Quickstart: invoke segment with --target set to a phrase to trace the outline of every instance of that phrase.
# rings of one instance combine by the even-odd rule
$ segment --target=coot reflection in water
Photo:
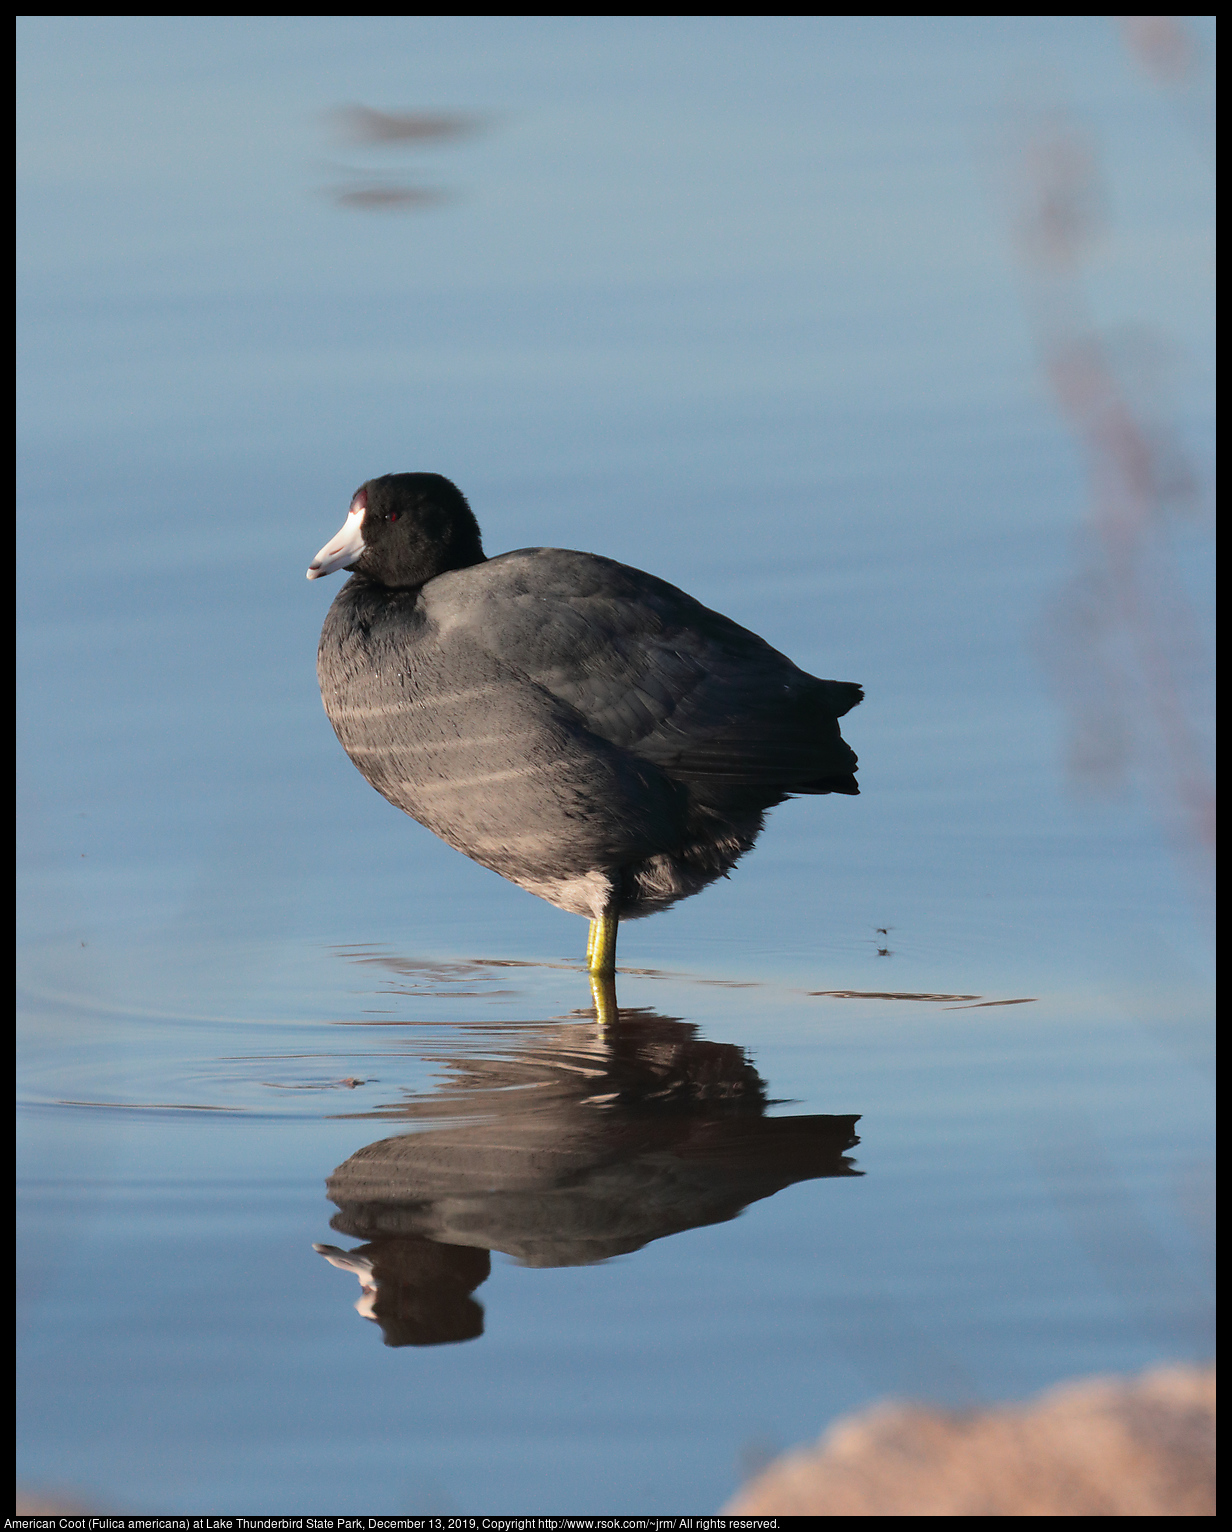
[[[363,1292],[356,1309],[381,1326],[387,1346],[430,1345],[473,1339],[483,1332],[483,1310],[471,1295],[490,1273],[490,1252],[497,1249],[528,1267],[586,1266],[638,1250],[653,1240],[734,1218],[747,1206],[804,1179],[861,1175],[846,1154],[857,1144],[856,1115],[768,1117],[766,1086],[740,1047],[700,1040],[692,1023],[626,1008],[609,1024],[563,1023],[552,1046],[513,1050],[497,1058],[460,1057],[449,1061],[452,1085],[439,1097],[410,1105],[398,1116],[468,1118],[463,1124],[387,1137],[360,1149],[330,1175],[326,1193],[339,1207],[330,1227],[365,1244],[349,1251],[321,1243],[313,1247],[333,1264],[358,1275]]]
[[[318,674],[326,713],[352,761],[381,794],[465,854],[554,905],[591,921],[587,961],[593,974],[613,972],[617,922],[663,910],[729,872],[760,834],[766,811],[793,794],[856,794],[856,756],[841,737],[838,720],[862,699],[859,685],[809,676],[757,636],[654,576],[593,554],[534,547],[487,559],[475,517],[458,488],[439,474],[400,473],[369,480],[355,493],[342,531],[320,550],[306,573],[311,580],[343,568],[354,572],[329,609],[318,649]]]

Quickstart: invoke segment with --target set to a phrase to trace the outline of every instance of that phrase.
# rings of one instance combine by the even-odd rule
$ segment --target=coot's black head
[[[400,473],[368,480],[355,494],[342,530],[319,552],[306,573],[309,580],[346,568],[382,585],[395,588],[415,587],[442,573],[485,561],[478,524],[465,498],[451,481],[434,473]]]

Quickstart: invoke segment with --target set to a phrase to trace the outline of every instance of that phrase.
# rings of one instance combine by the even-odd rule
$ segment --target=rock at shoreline
[[[1132,1379],[1097,1378],[1067,1383],[1024,1405],[955,1412],[902,1404],[885,1404],[835,1423],[816,1448],[795,1450],[775,1462],[723,1507],[726,1514],[915,1515],[1213,1515],[1215,1511],[1215,1365],[1204,1368],[1177,1366],[1156,1370]]]

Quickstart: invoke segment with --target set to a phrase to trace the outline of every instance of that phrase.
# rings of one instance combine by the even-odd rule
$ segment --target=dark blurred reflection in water
[[[474,1338],[482,1331],[482,1311],[468,1296],[489,1275],[488,1252],[499,1249],[527,1267],[583,1266],[631,1253],[655,1239],[734,1218],[749,1204],[805,1179],[858,1174],[845,1152],[855,1147],[854,1116],[766,1117],[766,1087],[741,1048],[699,1040],[694,1026],[647,1011],[624,1011],[612,1022],[553,1027],[549,1046],[527,1048],[504,1058],[450,1060],[451,1085],[444,1098],[406,1107],[405,1117],[455,1115],[469,1119],[464,1125],[382,1139],[355,1152],[329,1179],[326,1190],[339,1209],[330,1227],[367,1243],[355,1251],[317,1244],[318,1253],[361,1279],[360,1314],[379,1323],[388,1345],[430,1344]]]
[[[962,1401],[1025,1395],[1068,1375],[1209,1354],[1213,1112],[1209,839],[1213,601],[1213,189],[1208,157],[1214,22],[1072,19],[28,18],[19,25],[18,571],[20,1477],[87,1505],[124,1510],[627,1511],[721,1505],[748,1455],[812,1438],[836,1414],[888,1392]],[[621,934],[620,1027],[601,1040],[577,966],[585,928],[453,853],[363,787],[322,716],[313,663],[328,591],[302,575],[364,478],[419,467],[464,484],[493,551],[537,544],[587,549],[655,572],[756,631],[811,671],[864,683],[851,731],[863,796],[786,804],[729,881]],[[484,1336],[480,1344],[377,1346],[316,1254],[331,1215],[367,1312],[395,1339]]]

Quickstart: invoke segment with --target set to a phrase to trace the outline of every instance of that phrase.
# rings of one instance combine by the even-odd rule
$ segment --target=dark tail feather
[[[806,794],[821,794],[836,793],[848,795],[859,795],[859,788],[854,774],[849,774],[820,777],[809,783],[791,787],[791,792]]]
[[[826,688],[827,702],[832,709],[836,717],[841,717],[862,701],[864,696],[863,687],[856,683],[828,681],[823,683]]]

